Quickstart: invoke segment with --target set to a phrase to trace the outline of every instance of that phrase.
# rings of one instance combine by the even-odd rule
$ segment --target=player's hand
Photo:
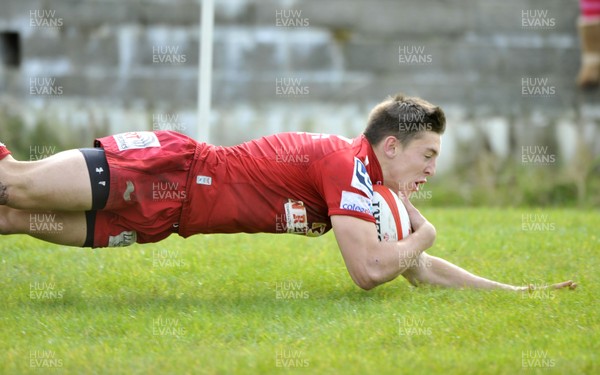
[[[399,192],[399,196],[401,199],[407,211],[413,231],[417,230],[426,223],[428,223],[427,219],[422,215],[418,209],[416,209],[407,196],[403,192]]]
[[[518,292],[519,291],[532,291],[536,290],[555,289],[568,289],[572,290],[576,289],[577,285],[576,283],[571,280],[567,280],[569,281],[566,281],[549,285],[540,286],[536,286],[532,284],[530,284],[526,286],[517,287]]]

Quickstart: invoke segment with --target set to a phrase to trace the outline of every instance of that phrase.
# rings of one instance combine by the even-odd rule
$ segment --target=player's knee
[[[3,165],[0,175],[0,206],[9,206],[15,208],[28,208],[28,201],[31,200],[31,181],[28,182],[27,173],[21,168],[13,163]]]
[[[13,176],[9,178],[4,182],[0,181],[1,186],[0,187],[0,206],[4,205],[14,209],[29,210],[42,208],[44,205],[52,197],[43,185],[31,178],[32,173],[23,173],[19,176]]]
[[[8,203],[8,186],[4,185],[4,183],[0,182],[0,205],[7,205]]]
[[[7,207],[2,207],[0,210],[0,235],[4,235],[21,233],[21,231],[18,224],[19,220],[18,216],[15,211]]]
[[[0,206],[8,205],[9,199],[9,193],[12,189],[11,187],[12,179],[10,171],[11,167],[11,163],[4,159],[2,167],[0,170]]]
[[[27,184],[15,181],[14,183],[3,184],[0,188],[0,205],[3,205],[18,209],[30,209],[36,206],[34,203],[36,198]]]
[[[0,217],[0,235],[5,235],[10,234],[8,219],[2,214]]]

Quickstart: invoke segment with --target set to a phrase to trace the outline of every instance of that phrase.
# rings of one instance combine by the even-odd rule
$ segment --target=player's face
[[[420,134],[405,146],[398,142],[397,148],[389,166],[387,176],[384,176],[385,185],[395,191],[400,191],[409,196],[414,192],[418,191],[420,186],[426,182],[428,177],[434,176],[436,169],[436,161],[440,152],[441,142],[441,138],[439,134],[427,131]]]

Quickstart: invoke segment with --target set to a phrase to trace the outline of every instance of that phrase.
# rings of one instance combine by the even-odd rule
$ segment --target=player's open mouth
[[[425,179],[421,180],[414,182],[414,191],[418,191],[420,190],[420,186],[426,183],[427,181],[428,180]]]

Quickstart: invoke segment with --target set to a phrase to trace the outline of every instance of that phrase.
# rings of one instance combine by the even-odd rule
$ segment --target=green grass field
[[[430,253],[449,260],[477,274],[512,284],[556,282],[574,278],[579,284],[577,291],[536,292],[523,294],[499,291],[452,290],[433,287],[413,288],[402,278],[365,293],[353,284],[348,275],[332,233],[318,240],[289,235],[199,235],[186,240],[173,236],[160,244],[95,250],[54,246],[22,236],[0,237],[0,374],[34,373],[161,374],[303,373],[319,374],[599,374],[600,328],[598,297],[600,289],[600,216],[597,211],[518,209],[457,209],[429,208],[423,213],[437,226],[438,238]]]

